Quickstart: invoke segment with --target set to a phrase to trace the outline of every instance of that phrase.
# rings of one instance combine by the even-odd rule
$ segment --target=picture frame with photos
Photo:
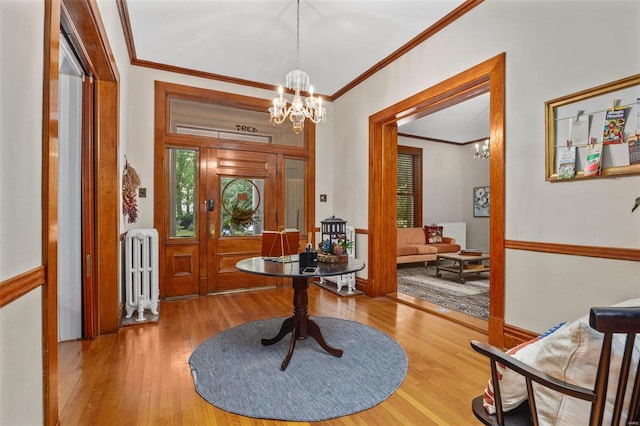
[[[474,217],[490,217],[490,186],[482,186],[480,187],[473,187],[473,203]]]

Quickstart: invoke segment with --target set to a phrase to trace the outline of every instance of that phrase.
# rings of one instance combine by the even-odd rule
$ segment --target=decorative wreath
[[[136,196],[137,190],[141,183],[140,177],[135,169],[125,159],[125,167],[123,172],[122,185],[123,209],[123,215],[128,216],[127,223],[135,223],[137,220],[137,215],[138,213]]]
[[[257,198],[257,202],[254,209],[252,201],[247,198],[246,200],[240,200],[236,199],[229,203],[222,202],[222,206],[226,213],[230,215],[230,223],[236,227],[241,226],[246,228],[255,221],[254,217],[259,208],[261,200],[260,191],[254,182],[248,179],[233,179],[224,186],[222,193],[223,199],[224,201],[224,195],[231,184],[237,181],[244,180],[252,184],[256,190]]]

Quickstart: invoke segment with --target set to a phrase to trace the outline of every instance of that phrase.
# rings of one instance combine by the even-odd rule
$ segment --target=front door
[[[156,82],[156,112],[154,164],[154,223],[159,235],[159,283],[161,299],[183,297],[282,284],[274,279],[237,272],[235,265],[240,259],[261,255],[262,230],[277,231],[279,227],[294,228],[300,231],[300,246],[304,247],[312,235],[314,222],[315,126],[309,122],[303,133],[297,134],[289,126],[274,126],[269,123],[268,100],[160,82]]]
[[[278,215],[282,198],[277,179],[277,154],[238,150],[207,148],[206,195],[206,220],[202,221],[206,229],[207,293],[266,286],[275,284],[275,279],[266,277],[238,272],[234,265],[240,260],[248,257],[259,256],[261,252],[261,237],[263,229],[272,230],[277,229]]]

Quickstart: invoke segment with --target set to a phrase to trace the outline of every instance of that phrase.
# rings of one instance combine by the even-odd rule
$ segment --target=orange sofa
[[[460,245],[455,244],[455,239],[442,236],[442,243],[427,243],[427,241],[424,229],[420,228],[397,228],[397,264],[420,262],[435,261],[437,253],[448,253],[460,251]]]

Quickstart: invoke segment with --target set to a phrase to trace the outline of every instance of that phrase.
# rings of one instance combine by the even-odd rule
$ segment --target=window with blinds
[[[398,146],[397,185],[397,225],[399,228],[412,227],[422,227],[422,149],[413,147]]]

